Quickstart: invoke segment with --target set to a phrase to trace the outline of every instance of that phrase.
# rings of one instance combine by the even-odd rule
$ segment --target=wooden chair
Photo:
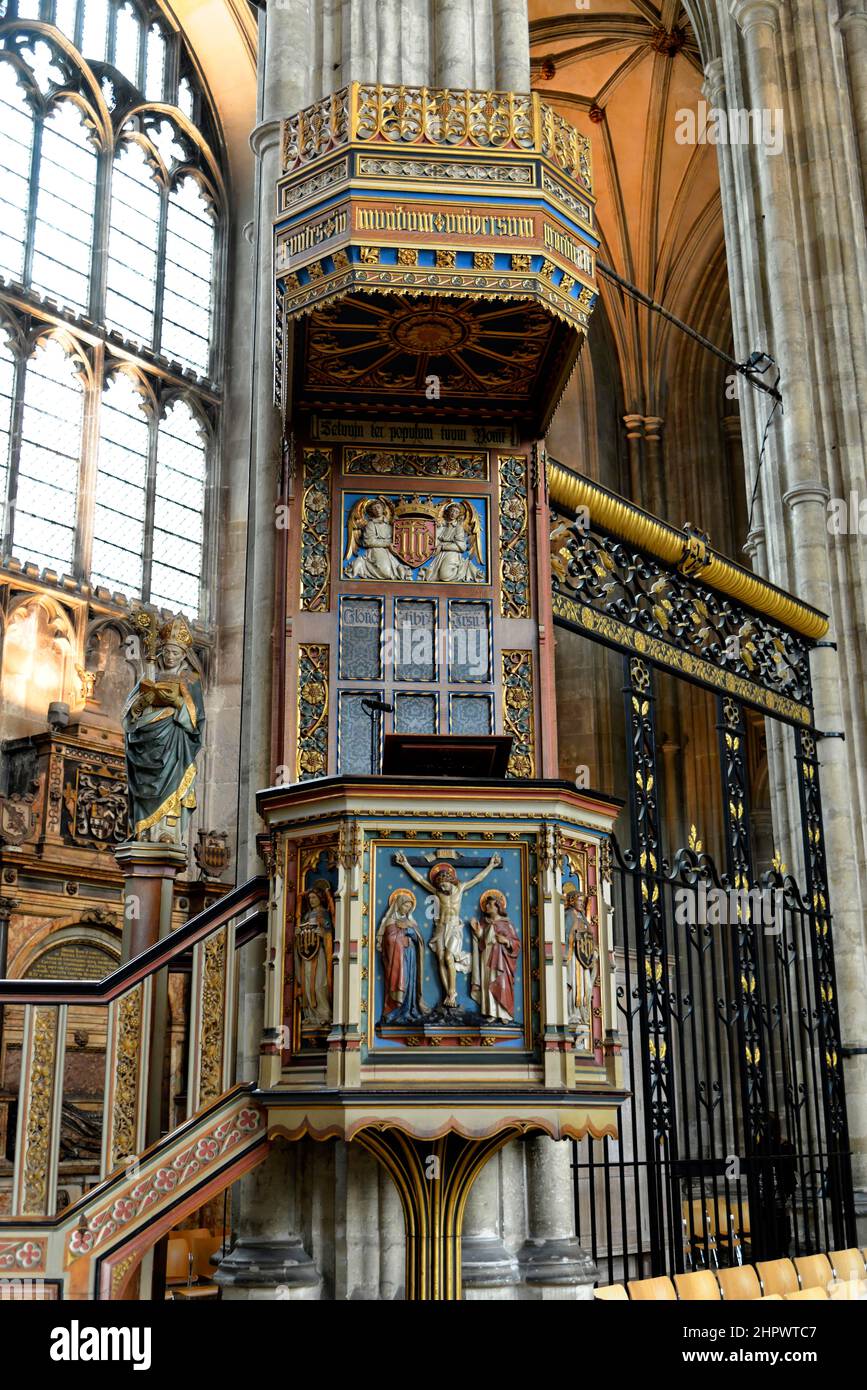
[[[737,1201],[731,1205],[724,1196],[719,1196],[715,1199],[709,1199],[707,1205],[709,1222],[714,1232],[718,1246],[729,1249],[738,1264],[743,1262],[742,1244],[739,1232],[740,1219]]]
[[[690,1202],[683,1203],[682,1212],[685,1251],[690,1264],[694,1267],[694,1255],[696,1251],[700,1252],[705,1268],[713,1264],[718,1266],[718,1252],[714,1225],[704,1199],[695,1199]]]
[[[856,1248],[852,1248],[842,1251],[831,1251],[828,1256],[834,1275],[838,1280],[863,1279],[867,1270],[864,1259],[860,1250]]]
[[[613,1284],[615,1285],[597,1287],[594,1291],[594,1298],[603,1301],[628,1301],[628,1295],[625,1287],[621,1284]]]
[[[192,1257],[189,1242],[180,1235],[169,1236],[167,1248],[166,1267],[166,1287],[175,1288],[184,1285],[189,1285],[192,1281]]]
[[[774,1261],[758,1262],[756,1268],[764,1294],[783,1294],[799,1292],[798,1275],[790,1259],[779,1259]]]
[[[794,1261],[802,1289],[808,1289],[820,1287],[826,1290],[833,1277],[833,1271],[827,1256],[822,1254],[796,1257]]]
[[[677,1296],[674,1286],[669,1278],[664,1276],[640,1280],[628,1281],[627,1286],[629,1297],[632,1301],[677,1301]]]
[[[211,1257],[222,1247],[223,1236],[213,1235],[206,1230],[202,1232],[191,1232],[191,1244],[193,1259],[194,1273],[198,1279],[210,1281],[213,1275],[215,1264]]]
[[[755,1269],[749,1265],[736,1265],[730,1268],[720,1269],[716,1272],[724,1301],[756,1301],[762,1298],[761,1287]]]
[[[807,1300],[828,1300],[829,1296],[825,1288],[817,1286],[803,1289],[790,1293],[784,1295],[784,1301]]]
[[[674,1275],[674,1282],[678,1297],[684,1301],[720,1301],[720,1289],[713,1272],[709,1270],[704,1270],[691,1273]]]

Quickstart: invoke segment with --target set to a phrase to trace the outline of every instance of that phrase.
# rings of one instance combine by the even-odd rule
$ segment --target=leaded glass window
[[[34,127],[33,116],[24,88],[11,62],[0,63],[0,129],[4,133],[0,145],[0,273],[10,279],[19,281],[23,278],[24,268]]]
[[[5,527],[5,501],[7,492],[8,466],[16,374],[16,360],[11,348],[3,339],[3,327],[0,323],[0,539],[3,535]]]
[[[31,276],[32,288],[67,306],[86,313],[89,307],[97,165],[97,154],[91,142],[82,111],[71,100],[57,102],[44,123],[42,131]]]
[[[201,572],[205,489],[205,443],[200,422],[187,402],[178,401],[169,406],[158,432],[151,585],[150,602],[175,610],[197,613],[199,606],[198,577]]]
[[[214,367],[218,304],[215,277],[224,195],[210,111],[172,16],[153,0],[7,0],[0,54],[0,278],[18,287],[13,300],[0,284],[0,302],[12,328],[0,338],[0,564],[9,557],[201,618],[208,496],[219,398]]]
[[[70,354],[56,338],[42,338],[27,365],[24,382],[20,453],[18,457],[12,546],[13,552],[61,575],[71,573],[74,551],[84,391],[80,373]]]
[[[124,143],[116,158],[113,172],[106,302],[107,325],[147,346],[153,346],[161,201],[160,191],[144,148],[136,142]]]
[[[142,598],[145,539],[146,503],[150,446],[150,432],[143,392],[126,373],[118,372],[111,378],[103,394],[100,418],[100,435],[93,530],[91,582],[133,597]]]

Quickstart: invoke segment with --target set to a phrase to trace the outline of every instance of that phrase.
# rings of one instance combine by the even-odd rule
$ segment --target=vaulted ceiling
[[[698,45],[681,0],[589,0],[529,0],[533,87],[591,138],[602,259],[616,271],[725,346],[731,335],[716,148],[712,145],[678,143],[679,111],[700,112],[703,77]],[[664,415],[673,333],[662,322],[603,280],[602,293],[620,364],[626,411]]]

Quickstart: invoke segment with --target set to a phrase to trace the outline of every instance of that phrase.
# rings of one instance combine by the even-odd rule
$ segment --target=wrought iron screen
[[[619,1141],[588,1139],[574,1146],[573,1172],[577,1227],[605,1282],[854,1245],[854,1209],[817,753],[809,670],[809,640],[709,589],[689,569],[666,566],[601,530],[555,517],[554,613],[557,624],[623,652],[630,846],[612,845],[612,888],[617,946],[619,1029],[628,1101],[623,1110]],[[720,785],[706,794],[718,797],[724,831],[724,862],[719,864],[699,846],[672,847],[658,784],[655,684],[661,669],[715,692]],[[746,712],[748,706],[790,725],[800,804],[800,883],[779,864],[762,875],[752,863]]]

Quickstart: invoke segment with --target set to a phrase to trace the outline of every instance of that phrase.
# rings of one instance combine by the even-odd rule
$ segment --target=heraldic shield
[[[404,563],[414,569],[428,562],[435,552],[437,521],[435,510],[420,503],[400,503],[396,510],[393,523],[393,548]]]

